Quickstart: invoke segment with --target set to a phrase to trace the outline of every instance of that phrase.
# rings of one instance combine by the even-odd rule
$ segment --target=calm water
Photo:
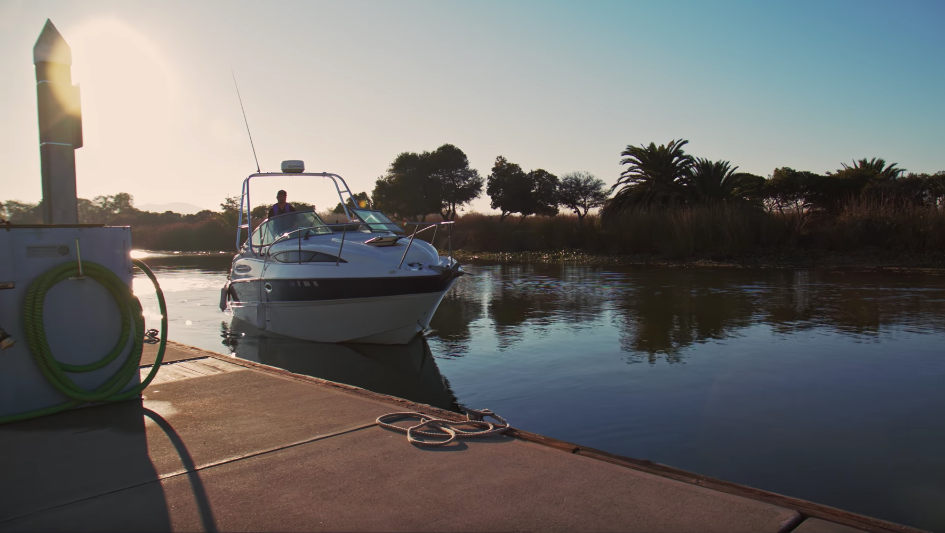
[[[945,277],[777,270],[630,269],[566,266],[474,264],[466,268],[473,275],[461,278],[435,315],[428,335],[405,347],[337,346],[262,337],[248,325],[236,324],[216,307],[230,257],[148,257],[143,260],[154,266],[168,299],[171,340],[453,409],[458,404],[492,408],[520,428],[620,454],[644,459],[923,528],[945,530]],[[142,278],[134,286],[142,294],[150,326],[158,309]]]

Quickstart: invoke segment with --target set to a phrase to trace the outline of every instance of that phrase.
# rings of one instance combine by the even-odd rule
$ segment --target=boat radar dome
[[[282,162],[281,169],[283,173],[303,173],[305,169],[304,162],[300,160],[287,160]]]

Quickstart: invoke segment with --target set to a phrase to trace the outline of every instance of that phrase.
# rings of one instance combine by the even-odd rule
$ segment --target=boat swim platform
[[[0,427],[0,531],[246,531],[726,531],[823,533],[919,531],[912,528],[635,459],[619,456],[519,430],[510,430],[507,435],[462,440],[440,448],[418,448],[408,443],[404,434],[378,427],[376,417],[390,412],[415,411],[460,420],[456,413],[169,342],[164,365],[141,399],[88,407]],[[153,363],[155,347],[148,346],[141,363]]]

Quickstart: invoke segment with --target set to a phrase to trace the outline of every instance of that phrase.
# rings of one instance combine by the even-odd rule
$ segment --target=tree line
[[[629,146],[622,153],[621,164],[627,166],[613,188],[616,192],[601,211],[604,218],[628,209],[657,206],[661,207],[718,203],[742,203],[780,212],[838,214],[846,203],[862,201],[880,202],[895,206],[908,207],[930,206],[941,207],[945,196],[945,171],[929,174],[908,173],[896,163],[888,164],[880,158],[854,160],[851,164],[841,163],[841,168],[821,174],[786,167],[776,168],[768,178],[740,172],[727,161],[713,161],[686,154],[683,148],[689,141],[673,140],[664,145]]]
[[[182,214],[171,211],[160,213],[140,210],[135,207],[132,194],[121,192],[114,195],[97,196],[92,199],[77,198],[78,223],[89,224],[132,225],[156,226],[175,223],[192,223],[214,218],[219,218],[222,214],[209,210],[204,210],[194,214]],[[13,223],[24,224],[39,224],[43,223],[42,202],[30,203],[13,200],[8,200],[0,203],[0,217]]]
[[[405,152],[398,155],[385,174],[378,179],[372,194],[373,203],[376,208],[400,218],[424,220],[429,214],[438,214],[445,220],[455,220],[460,208],[481,196],[484,183],[493,208],[501,212],[500,220],[517,213],[524,218],[531,215],[555,216],[562,206],[572,211],[582,220],[591,210],[602,206],[607,198],[606,183],[586,172],[575,172],[564,175],[560,178],[544,169],[537,169],[526,172],[517,164],[509,162],[504,156],[498,156],[490,173],[484,180],[477,170],[470,168],[468,159],[464,152],[452,144],[445,144],[431,152]]]
[[[348,208],[371,206],[401,220],[422,220],[433,214],[454,221],[462,208],[486,192],[500,224],[512,215],[519,215],[519,223],[529,217],[552,217],[563,210],[573,212],[580,227],[590,212],[600,208],[600,216],[588,230],[611,234],[648,232],[635,212],[674,214],[682,209],[723,207],[743,218],[760,212],[779,224],[789,224],[792,237],[811,233],[805,229],[814,218],[821,233],[857,209],[865,233],[875,234],[901,222],[879,222],[879,218],[911,213],[920,232],[921,212],[942,214],[945,203],[945,173],[912,173],[880,158],[854,160],[833,171],[819,173],[786,167],[775,168],[767,177],[742,172],[728,161],[696,157],[685,152],[688,140],[673,140],[665,144],[628,145],[621,153],[624,169],[614,187],[608,188],[602,180],[586,172],[573,172],[559,176],[541,168],[526,170],[500,154],[486,177],[471,167],[464,151],[449,143],[428,152],[401,152],[377,181],[371,194],[362,191],[347,201]],[[147,239],[173,250],[175,239],[191,239],[191,249],[227,250],[238,217],[239,197],[226,198],[218,211],[205,210],[190,216],[172,212],[157,213],[138,210],[130,193],[78,200],[79,222],[132,226],[136,241],[144,247]],[[42,223],[41,204],[9,200],[0,205],[0,217],[14,223]],[[254,206],[252,217],[255,223],[265,218],[269,205]],[[297,209],[311,209],[312,205],[293,200]],[[329,213],[340,214],[345,210],[340,202]],[[882,216],[867,213],[878,206],[882,206]],[[198,226],[204,238],[191,237],[188,228],[196,235]],[[925,247],[938,248],[932,240]]]
[[[554,216],[563,208],[575,212],[580,222],[593,209],[600,208],[604,224],[626,210],[735,203],[781,213],[836,215],[849,202],[868,201],[903,207],[942,206],[945,198],[945,171],[929,174],[914,174],[878,158],[853,160],[851,164],[841,163],[841,168],[821,174],[786,167],[776,168],[768,178],[740,171],[728,161],[695,157],[685,152],[686,139],[673,140],[666,144],[629,145],[621,153],[624,169],[615,185],[608,190],[603,181],[586,172],[572,172],[559,177],[541,168],[526,171],[500,154],[485,181],[469,164],[466,155],[454,145],[446,144],[432,152],[406,152],[397,156],[385,175],[378,178],[372,197],[376,207],[404,219],[421,219],[436,212],[447,220],[455,219],[458,209],[481,195],[483,185],[494,209],[500,212],[500,221],[513,214],[528,216]]]

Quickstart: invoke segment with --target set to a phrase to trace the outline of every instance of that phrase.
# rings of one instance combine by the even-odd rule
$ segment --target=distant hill
[[[177,202],[161,204],[144,204],[135,206],[138,210],[162,213],[167,211],[171,211],[182,214],[195,214],[205,209],[189,203]]]

